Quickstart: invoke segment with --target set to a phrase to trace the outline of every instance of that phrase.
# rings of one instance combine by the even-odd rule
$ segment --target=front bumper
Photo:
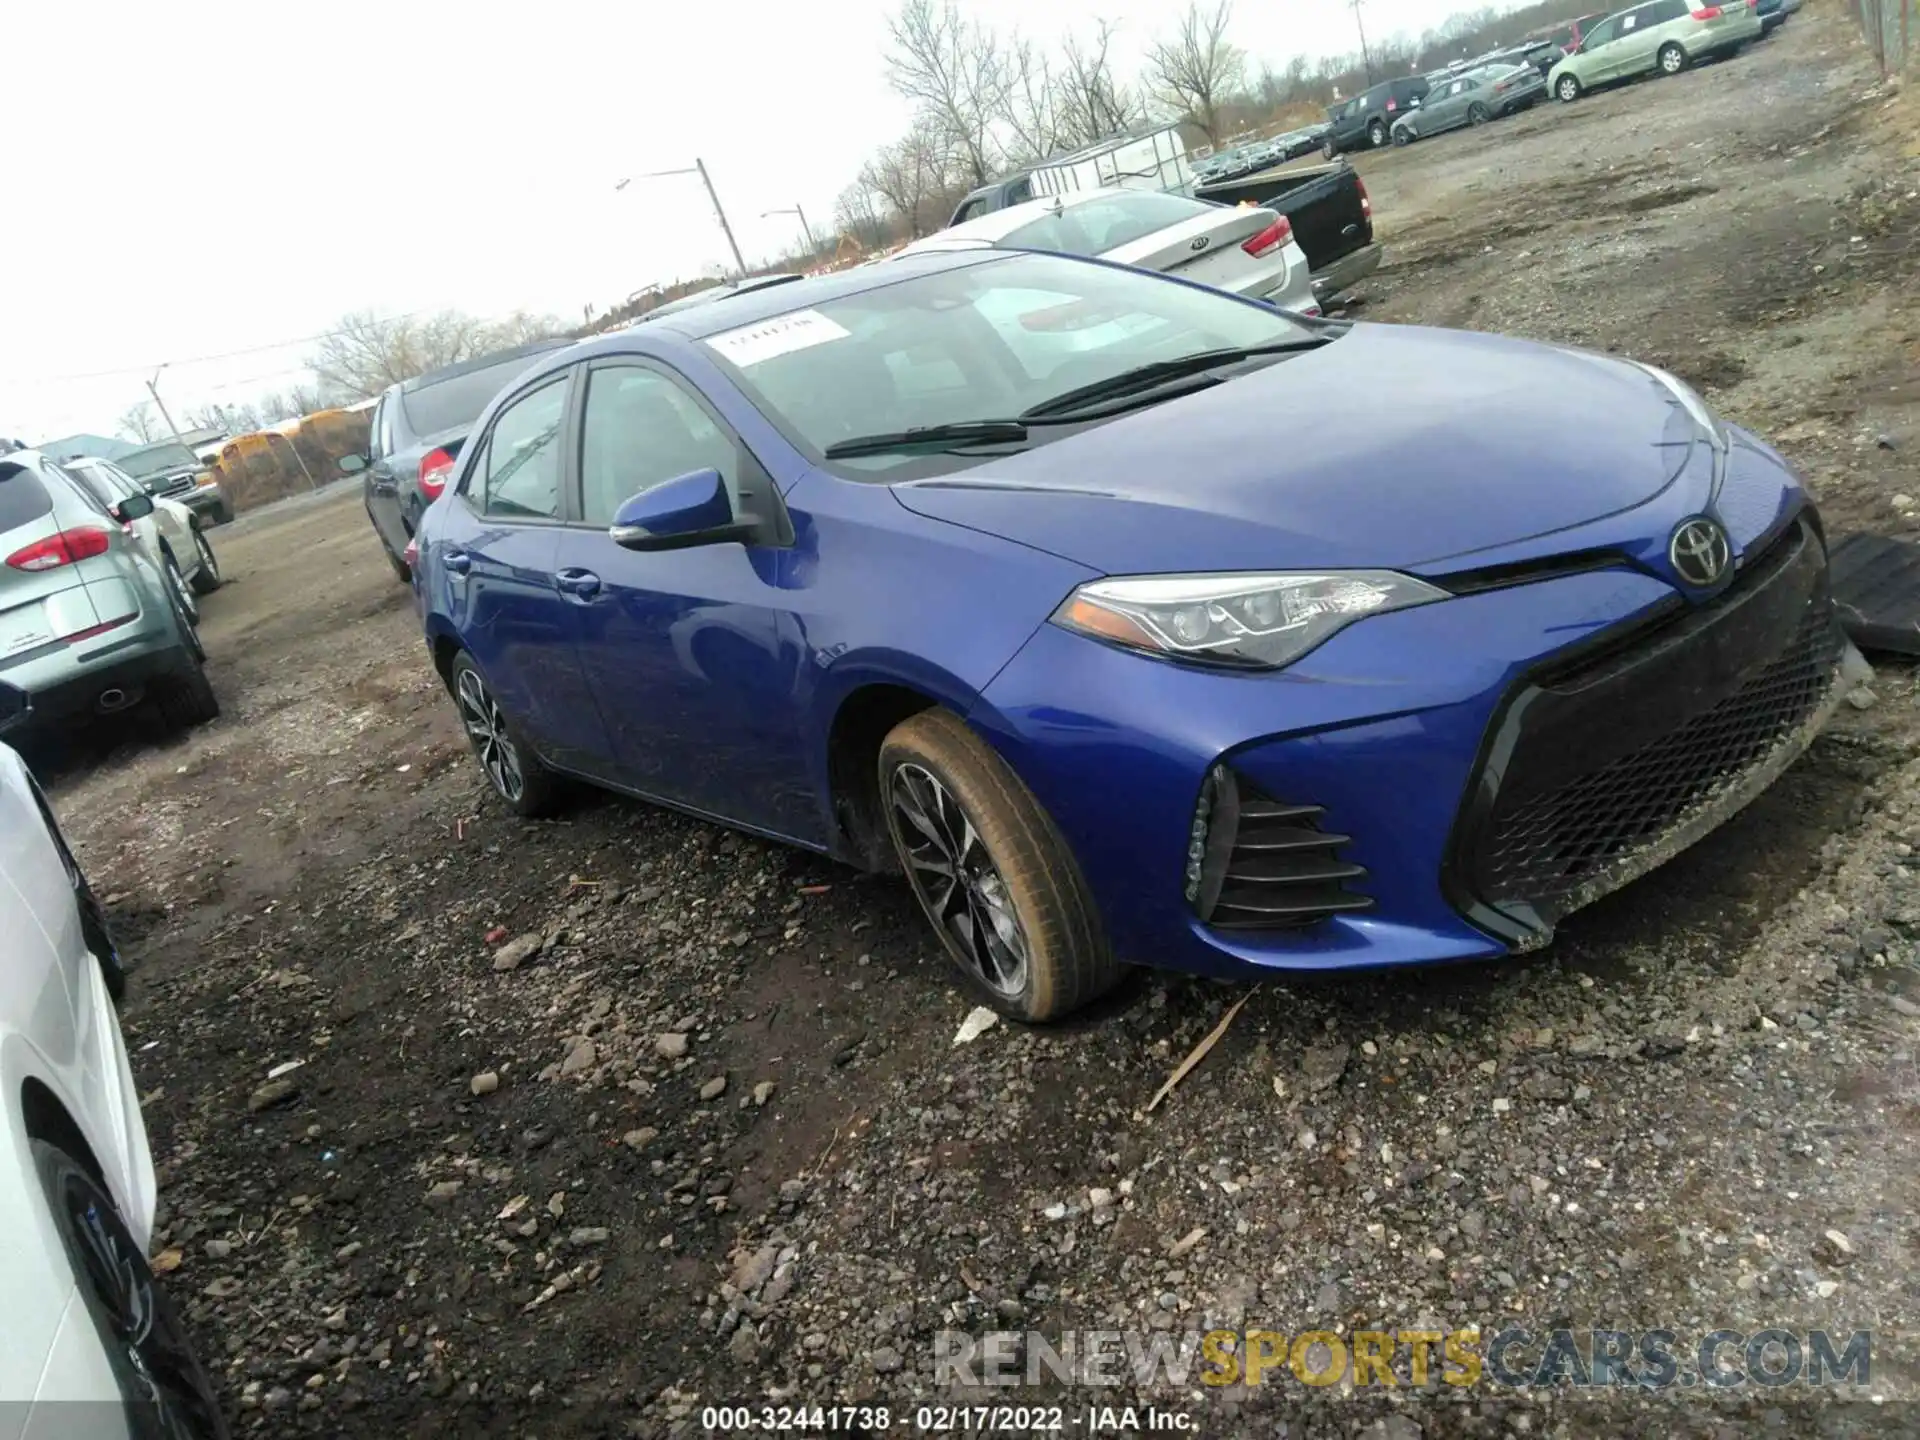
[[[1343,256],[1312,272],[1311,284],[1314,297],[1323,304],[1343,293],[1377,270],[1383,258],[1383,247],[1377,243],[1370,243],[1360,249]]]
[[[1629,563],[1477,592],[1357,623],[1281,673],[1230,674],[1154,662],[1045,625],[992,683],[971,718],[1050,811],[1081,864],[1116,952],[1127,961],[1234,977],[1283,970],[1362,968],[1497,956],[1545,944],[1558,918],[1666,860],[1747,804],[1807,746],[1837,699],[1840,644],[1825,597],[1825,556],[1811,517],[1780,524],[1799,494],[1771,452],[1743,445],[1749,484],[1730,484],[1715,504],[1743,561],[1735,586],[1705,602],[1687,603],[1667,582]],[[1371,903],[1285,928],[1203,924],[1184,889],[1196,802],[1216,763],[1265,804],[1315,809],[1315,853],[1363,874],[1339,883]],[[1751,705],[1754,685],[1780,702],[1678,781],[1677,797],[1648,796],[1674,778],[1646,772],[1662,747],[1726,724],[1725,703]],[[1485,863],[1491,841],[1518,834],[1546,859],[1513,886]],[[1539,698],[1546,687],[1566,688],[1570,657],[1595,655],[1604,646],[1607,667],[1574,677],[1595,688],[1559,712]],[[1626,775],[1641,791],[1623,815],[1580,808],[1596,779]],[[1633,524],[1660,532],[1689,511],[1683,494]],[[1806,535],[1790,566],[1762,556],[1799,526]],[[1577,741],[1579,764],[1556,774],[1546,760]]]

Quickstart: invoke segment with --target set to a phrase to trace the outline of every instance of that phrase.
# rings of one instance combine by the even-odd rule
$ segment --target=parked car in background
[[[222,582],[216,557],[195,513],[169,496],[152,496],[153,513],[127,522],[149,558],[175,581],[188,615],[198,621],[197,597],[215,592]],[[103,509],[110,511],[127,499],[148,493],[110,461],[82,456],[62,467],[81,481]]]
[[[228,1431],[181,1319],[147,1263],[158,1187],[115,1003],[126,982],[100,903],[61,833],[45,796],[15,750],[0,743],[0,1111],[8,1134],[0,1167],[0,1220],[9,1236],[4,1344],[0,1346],[0,1398],[9,1413],[9,1435],[56,1437],[224,1437]],[[0,683],[0,717],[27,714],[24,697]]]
[[[143,493],[104,507],[81,481],[35,451],[16,451],[0,459],[0,679],[31,698],[33,728],[59,729],[87,717],[120,714],[142,704],[164,729],[177,730],[214,719],[220,706],[203,669],[204,653],[179,587],[152,562],[127,527],[152,513],[154,500]]]
[[[1529,108],[1548,93],[1545,80],[1531,65],[1506,65],[1469,71],[1433,88],[1417,108],[1411,109],[1394,121],[1391,137],[1395,145],[1405,145],[1458,127],[1476,125]]]
[[[1761,22],[1762,28],[1762,36],[1770,35],[1787,21],[1790,12],[1787,8],[1787,0],[1756,0],[1755,11]]]
[[[1702,60],[1730,55],[1763,33],[1755,0],[1733,0],[1732,4],[1696,7],[1691,0],[1650,0],[1607,17],[1591,28],[1577,49],[1553,68],[1548,81],[1552,93],[1563,102],[1571,102],[1593,88],[1650,73],[1673,75]]]
[[[1389,142],[1393,122],[1424,99],[1430,88],[1430,82],[1422,76],[1407,76],[1381,83],[1328,109],[1328,128],[1322,143],[1323,152],[1329,160],[1344,152],[1368,147],[1380,148]]]
[[[1241,145],[1218,152],[1202,161],[1195,169],[1195,181],[1202,184],[1235,178],[1251,173],[1258,168],[1260,162],[1252,145]]]
[[[473,423],[496,393],[537,357],[570,343],[562,339],[535,342],[442,368],[389,387],[380,398],[370,422],[368,455],[344,458],[340,468],[347,473],[363,473],[363,504],[390,565],[403,582],[411,577],[403,554],[424,510],[441,493]]]
[[[1255,207],[1228,207],[1192,198],[1122,190],[1105,190],[1029,202],[944,230],[906,247],[901,258],[929,252],[990,248],[1031,249],[1090,256],[1164,272],[1302,313],[1318,314],[1321,308],[1312,291],[1308,260],[1293,239],[1290,222],[1275,212]]]
[[[1019,172],[979,187],[961,199],[948,223],[950,227],[1035,198],[1119,187],[1156,193],[1188,193],[1195,182],[1195,171],[1178,124],[1161,124],[1128,134],[1113,136],[1070,152],[1054,155]]]
[[[1283,162],[1317,151],[1323,143],[1328,128],[1324,123],[1283,133],[1270,142],[1277,162]]]
[[[1565,54],[1571,54],[1581,43],[1594,25],[1606,18],[1610,12],[1593,12],[1556,27],[1535,33],[1530,39],[1540,40],[1557,47]]]
[[[145,446],[114,458],[114,463],[151,495],[169,497],[190,508],[208,527],[228,523],[235,517],[232,505],[205,462],[190,449],[174,441],[164,441]]]
[[[1563,916],[1657,866],[1750,802],[1802,753],[1841,698],[1842,658],[1817,515],[1787,462],[1666,373],[1614,357],[1474,333],[1315,321],[1139,269],[1055,254],[928,252],[763,292],[548,354],[493,402],[417,539],[424,637],[490,787],[515,814],[549,811],[573,776],[906,878],[964,982],[985,1003],[1026,1022],[1062,1016],[1114,984],[1125,961],[1239,977],[1512,955],[1547,944]]]
[[[1383,250],[1374,240],[1371,200],[1362,179],[1347,161],[1340,161],[1330,165],[1272,171],[1197,188],[1196,198],[1230,206],[1254,205],[1287,217],[1294,240],[1308,261],[1312,292],[1323,308],[1379,268]]]

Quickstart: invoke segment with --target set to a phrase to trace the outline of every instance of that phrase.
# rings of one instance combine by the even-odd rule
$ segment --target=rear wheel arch
[[[29,1139],[38,1140],[62,1150],[80,1164],[99,1183],[111,1192],[113,1188],[91,1145],[65,1105],[55,1093],[39,1079],[30,1076],[22,1083],[21,1096],[23,1127]]]

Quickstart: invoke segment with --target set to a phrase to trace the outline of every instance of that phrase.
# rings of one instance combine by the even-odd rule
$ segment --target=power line
[[[212,354],[159,362],[170,369],[263,353],[308,344],[352,333],[345,329],[333,329],[315,334]],[[21,376],[5,377],[4,384],[51,384],[111,378],[123,375],[150,373],[157,365],[149,363],[95,371],[53,376]],[[416,311],[382,318],[383,324],[412,319],[428,312]]]

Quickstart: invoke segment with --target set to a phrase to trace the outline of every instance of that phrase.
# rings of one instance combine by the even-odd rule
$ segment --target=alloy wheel
[[[196,1440],[219,1432],[219,1420],[208,1416],[204,1382],[173,1310],[159,1294],[146,1261],[121,1220],[90,1184],[71,1176],[60,1187],[64,1220],[87,1285],[109,1331],[115,1364],[127,1385],[127,1399],[138,1407],[133,1434],[158,1440]]]
[[[198,605],[189,585],[173,560],[169,557],[166,562],[167,577],[182,610],[190,624],[197,625],[199,618]]]
[[[216,579],[220,578],[220,572],[214,553],[203,535],[196,531],[194,538],[201,565],[211,575]]]
[[[1662,52],[1660,59],[1661,66],[1664,72],[1669,75],[1677,74],[1684,66],[1684,54],[1677,49],[1670,48]]]
[[[1559,97],[1564,102],[1570,102],[1578,97],[1578,83],[1570,77],[1565,77],[1560,83],[1558,90]]]
[[[910,762],[894,768],[888,794],[910,879],[919,899],[941,930],[954,941],[970,970],[995,993],[1013,998],[1025,990],[1028,971],[1028,941],[1005,880],[958,800],[929,770]]]
[[[524,774],[516,745],[509,732],[504,714],[476,672],[470,669],[463,669],[457,684],[457,699],[463,724],[483,768],[499,794],[512,805],[519,802],[525,790]]]

